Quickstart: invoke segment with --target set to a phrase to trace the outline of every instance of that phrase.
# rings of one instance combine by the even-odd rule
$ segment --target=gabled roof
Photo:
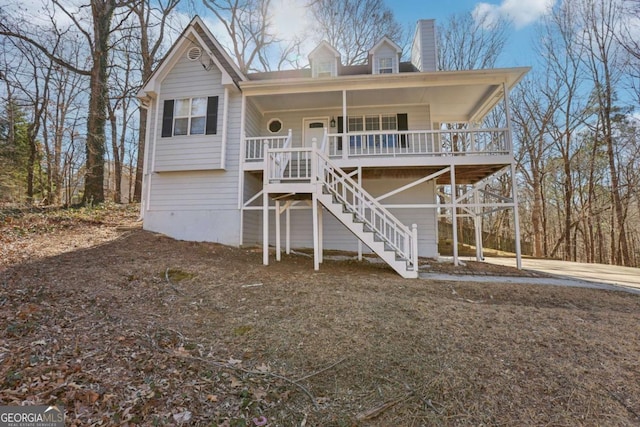
[[[320,44],[309,53],[308,57],[311,58],[324,49],[330,51],[336,58],[340,58],[340,53],[332,46],[326,41],[322,40]]]
[[[218,68],[222,73],[222,84],[231,84],[239,88],[239,82],[248,80],[238,67],[211,33],[199,16],[195,16],[183,31],[172,46],[151,75],[143,85],[137,97],[144,97],[150,93],[157,93],[159,88],[159,84],[170,71],[178,60],[180,54],[186,46],[196,43],[202,47],[204,52]]]
[[[369,51],[369,54],[373,54],[381,45],[386,44],[390,45],[393,49],[395,49],[397,53],[402,53],[402,48],[387,36],[383,36]]]

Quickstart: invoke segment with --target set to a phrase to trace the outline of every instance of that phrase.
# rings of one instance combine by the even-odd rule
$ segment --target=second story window
[[[331,77],[332,75],[332,65],[331,61],[319,61],[317,65],[317,76],[320,77]]]
[[[211,96],[209,97],[197,97],[191,98],[169,99],[164,100],[163,105],[162,122],[162,130],[161,137],[168,138],[175,136],[202,135],[213,135],[217,134],[218,111],[218,96]]]
[[[203,97],[201,98],[193,98],[179,99],[175,100],[174,121],[174,135],[189,135],[204,134],[206,121],[207,107],[207,98]]]
[[[378,73],[380,74],[393,73],[393,58],[389,57],[380,57],[382,58],[378,58]]]

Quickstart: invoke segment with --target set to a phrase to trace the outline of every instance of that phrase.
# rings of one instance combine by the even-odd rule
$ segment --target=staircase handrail
[[[365,223],[370,227],[397,253],[403,258],[417,268],[417,258],[415,236],[415,229],[414,232],[401,222],[392,214],[378,201],[365,190],[339,167],[332,163],[330,159],[323,152],[315,150],[318,160],[318,164],[316,178],[330,190],[332,194],[341,199],[341,202],[352,208],[353,212],[359,220]],[[353,194],[354,198],[361,202],[359,205],[369,207],[373,213],[382,220],[382,227],[367,219],[362,210],[355,206],[337,191],[331,187],[331,183],[327,181],[324,175],[325,171],[337,176],[339,182],[343,183],[343,187]],[[398,232],[403,239],[403,247],[399,246],[397,240],[389,237],[385,231],[387,226]]]
[[[292,140],[292,131],[293,130],[289,129],[287,138],[284,143],[281,149],[280,148],[274,158],[274,162],[277,168],[274,172],[276,173],[276,178],[282,178],[288,164],[290,160],[290,154],[287,153],[287,150],[291,144]]]

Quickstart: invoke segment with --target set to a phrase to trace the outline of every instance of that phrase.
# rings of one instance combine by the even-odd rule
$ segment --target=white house
[[[492,195],[484,189],[487,181],[503,173],[514,179],[514,162],[509,119],[509,90],[526,74],[528,68],[463,71],[437,71],[435,24],[433,20],[418,20],[409,62],[401,62],[401,48],[385,37],[371,48],[367,65],[342,66],[339,52],[324,41],[309,54],[310,69],[243,74],[197,16],[188,26],[138,95],[149,113],[144,171],[142,214],[145,228],[182,240],[218,242],[229,245],[264,245],[264,264],[269,262],[268,244],[276,247],[276,259],[280,259],[282,240],[286,251],[298,247],[314,248],[316,270],[322,261],[322,248],[375,252],[404,277],[417,277],[417,256],[437,257],[437,216],[447,214],[455,226],[458,216],[471,216],[476,219],[478,258],[482,258],[481,227],[483,214],[500,209],[512,209],[518,239],[517,198]],[[483,128],[483,118],[500,103],[504,107],[503,127]],[[458,259],[454,243],[454,261]]]

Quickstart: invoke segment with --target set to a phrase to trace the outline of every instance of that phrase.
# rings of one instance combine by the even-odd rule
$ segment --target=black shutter
[[[399,113],[401,114],[397,114],[397,130],[400,131],[404,131],[408,130],[408,115],[405,113]],[[407,144],[407,135],[400,135],[400,147],[405,148],[406,148]]]
[[[173,133],[173,120],[174,104],[174,100],[165,100],[164,103],[162,123],[162,132],[161,137],[171,137]]]
[[[342,116],[338,116],[337,121],[337,131],[339,134],[343,133],[344,129],[344,121]],[[341,136],[337,138],[337,149],[338,151],[342,150],[342,138]]]
[[[206,130],[207,135],[217,134],[218,104],[218,96],[208,97],[207,107]]]

